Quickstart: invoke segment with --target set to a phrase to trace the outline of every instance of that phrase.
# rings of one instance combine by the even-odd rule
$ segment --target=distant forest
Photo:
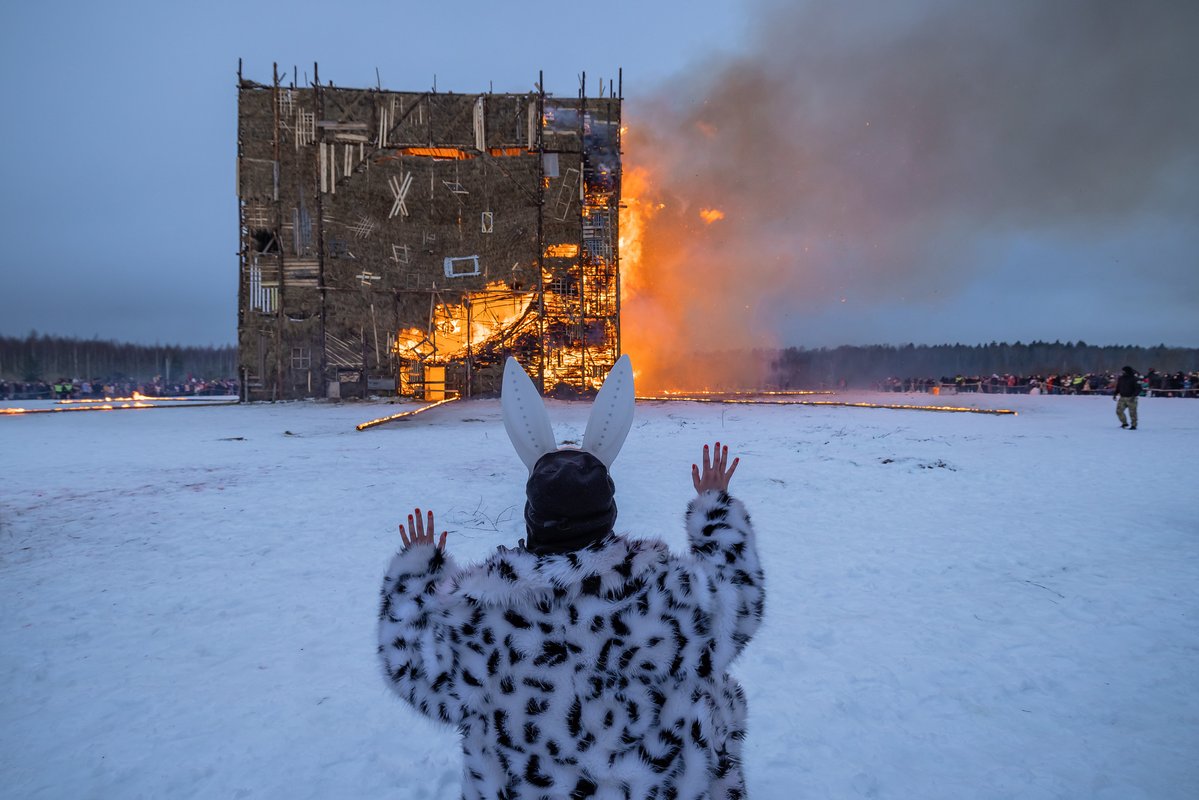
[[[208,347],[169,345],[144,345],[46,335],[34,332],[23,338],[0,336],[0,379],[29,382],[68,379],[113,379],[150,380],[157,376],[165,380],[183,380],[189,375],[203,380],[236,378],[237,352],[234,346]]]
[[[1143,374],[1153,367],[1159,372],[1199,371],[1199,348],[1111,346],[1096,346],[1082,342],[1046,342],[973,345],[883,345],[809,349],[793,347],[771,353],[758,352],[753,359],[770,359],[770,385],[794,388],[832,386],[844,379],[850,386],[869,387],[889,377],[905,378],[1001,375],[1039,376],[1117,372],[1127,363]],[[0,379],[15,381],[53,381],[61,378],[150,380],[156,377],[178,381],[190,375],[203,380],[237,378],[237,351],[234,346],[206,347],[171,345],[144,345],[54,336],[32,332],[24,338],[0,336]]]
[[[833,385],[844,379],[849,386],[868,387],[889,377],[905,378],[1006,375],[1039,376],[1119,372],[1123,366],[1129,365],[1144,375],[1151,367],[1159,372],[1191,372],[1199,369],[1199,348],[1112,346],[1095,346],[1082,341],[1065,343],[1035,341],[1030,343],[967,345],[844,346],[835,348],[808,349],[791,347],[782,351],[772,363],[772,383],[787,388],[808,388]]]

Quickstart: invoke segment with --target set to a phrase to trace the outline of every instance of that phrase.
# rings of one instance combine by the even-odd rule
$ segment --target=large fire
[[[723,238],[717,221],[726,219],[726,211],[710,206],[687,209],[687,200],[667,196],[657,184],[649,158],[624,168],[621,214],[622,350],[631,355],[640,391],[648,392],[744,389],[762,386],[766,356],[755,357],[746,351],[754,344],[745,335],[753,309],[739,307],[725,288],[736,279],[738,264],[720,259]],[[639,150],[632,138],[634,154]]]
[[[668,333],[668,326],[661,324],[665,319],[653,310],[656,284],[645,260],[644,243],[647,228],[665,205],[652,199],[649,168],[643,166],[626,167],[623,173],[622,200],[620,216],[621,290],[622,312],[622,350],[631,356],[638,385],[643,391],[658,391],[671,388],[661,384],[657,378],[661,366],[657,359],[660,353],[653,345]]]
[[[754,309],[741,300],[745,291],[735,291],[742,260],[755,254],[727,253],[732,216],[719,197],[679,198],[661,189],[651,151],[632,137],[623,139],[629,153],[620,178],[619,239],[620,350],[632,356],[639,388],[645,392],[746,389],[762,386],[767,356],[751,356],[749,348],[773,343],[752,341]],[[532,287],[515,288],[497,280],[487,285],[484,290],[430,304],[427,325],[397,331],[390,351],[397,360],[401,394],[419,393],[419,384],[447,380],[435,369],[466,361],[478,369],[496,366],[506,352],[545,353],[543,362],[525,366],[543,372],[546,392],[561,386],[597,390],[614,357],[579,320],[600,320],[618,308],[611,260],[590,231],[607,230],[612,224],[605,219],[613,187],[599,182],[587,185],[582,210],[585,248],[575,243],[546,243],[545,260],[572,260],[572,283],[560,287],[548,267],[543,274],[544,305]]]

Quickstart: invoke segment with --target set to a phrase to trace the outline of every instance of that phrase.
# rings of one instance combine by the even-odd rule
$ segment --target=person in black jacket
[[[1125,366],[1117,380],[1116,387],[1113,397],[1116,402],[1116,415],[1120,420],[1122,428],[1136,430],[1138,421],[1137,400],[1141,390],[1139,378],[1131,366]],[[1125,417],[1125,409],[1128,409],[1131,422],[1131,427]]]

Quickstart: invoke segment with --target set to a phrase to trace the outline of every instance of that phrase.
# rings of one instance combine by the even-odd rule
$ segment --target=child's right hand
[[[692,464],[692,474],[693,484],[698,494],[711,490],[727,491],[732,476],[739,462],[739,458],[734,458],[730,466],[728,462],[728,448],[716,442],[711,452],[706,444],[703,449],[703,468],[702,472],[697,464]]]
[[[408,526],[407,531],[402,523],[398,526],[403,544],[405,548],[418,543],[433,544],[435,533],[434,516],[432,511],[427,511],[427,530],[422,517],[420,509],[416,508],[413,514],[408,515]],[[436,545],[438,549],[444,550],[448,531],[443,531]]]

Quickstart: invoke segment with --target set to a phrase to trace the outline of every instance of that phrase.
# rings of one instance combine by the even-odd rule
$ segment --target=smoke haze
[[[624,340],[651,389],[753,382],[753,375],[687,374],[694,353],[776,346],[1062,338],[1149,344],[1172,339],[1193,345],[1199,337],[1193,310],[1199,306],[1199,155],[1199,65],[1194,46],[1199,29],[1199,2],[1015,1],[1000,3],[930,2],[880,5],[869,15],[859,3],[766,5],[748,53],[709,64],[629,101],[625,198],[644,225],[641,259],[625,250]],[[1055,309],[1113,292],[1097,306],[1093,325],[1054,327]],[[1128,320],[1114,319],[1122,301],[1129,304]]]

